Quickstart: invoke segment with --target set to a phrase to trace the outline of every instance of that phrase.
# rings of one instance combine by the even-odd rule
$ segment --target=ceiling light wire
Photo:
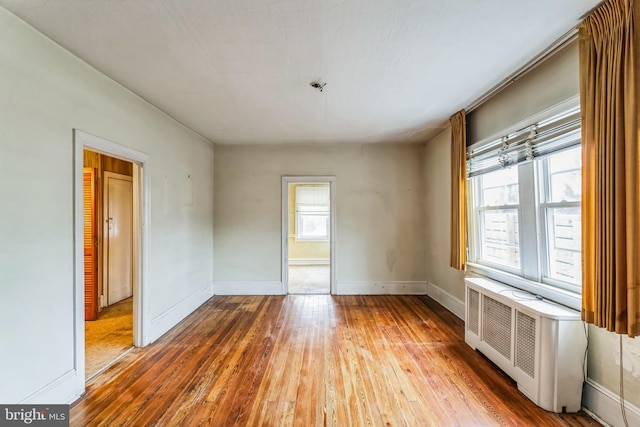
[[[314,81],[310,83],[310,86],[317,89],[321,92],[323,92],[323,88],[325,87],[327,83],[320,83],[320,81]]]

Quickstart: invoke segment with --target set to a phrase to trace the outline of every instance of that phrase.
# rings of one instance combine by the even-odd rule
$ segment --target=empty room
[[[46,415],[71,425],[343,426],[378,425],[435,426],[640,426],[640,153],[640,2],[636,0],[463,0],[215,1],[185,0],[0,0],[0,231],[0,422],[42,424]]]

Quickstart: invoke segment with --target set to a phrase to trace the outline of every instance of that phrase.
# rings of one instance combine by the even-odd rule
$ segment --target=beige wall
[[[330,243],[327,241],[303,241],[297,240],[295,236],[296,224],[296,215],[295,210],[296,202],[295,197],[297,184],[289,184],[288,189],[288,220],[289,230],[288,245],[289,251],[288,255],[290,260],[303,259],[323,259],[328,261],[330,258]]]
[[[84,372],[74,372],[74,270],[73,129],[78,129],[149,155],[147,178],[150,190],[147,279],[148,286],[147,321],[154,324],[163,319],[163,315],[205,287],[211,287],[213,248],[213,146],[206,141],[60,47],[0,7],[0,172],[3,178],[0,187],[1,216],[0,233],[0,324],[13,326],[3,327],[0,357],[0,403],[15,403],[45,390],[48,385],[68,386],[71,377],[84,383]],[[182,183],[189,174],[195,181],[193,206],[183,206]],[[45,403],[54,403],[72,397],[76,389],[66,388]]]
[[[424,184],[422,178],[422,145],[352,145],[348,145],[244,146],[215,145],[214,281],[226,282],[281,281],[281,176],[286,175],[328,175],[336,177],[337,240],[336,255],[337,281],[419,281],[425,279],[424,210]]]
[[[573,41],[563,49],[469,114],[467,118],[468,128],[468,142],[472,143],[477,142],[491,136],[543,110],[566,100],[579,93],[579,83],[578,46],[577,41]]]
[[[620,367],[621,363],[619,345],[620,336],[597,327],[589,325],[588,375],[589,379],[618,395],[620,388]],[[622,362],[623,370],[625,400],[640,408],[640,338],[631,339],[626,336],[622,336],[623,346],[623,358]]]
[[[450,146],[451,133],[450,129],[446,129],[426,144],[424,152],[424,172],[426,216],[426,270],[427,280],[460,300],[464,302],[464,277],[463,273],[449,266],[450,248],[450,207],[451,179]]]

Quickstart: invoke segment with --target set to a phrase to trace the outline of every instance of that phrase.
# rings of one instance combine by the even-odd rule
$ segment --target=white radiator
[[[580,410],[587,340],[579,312],[545,300],[537,299],[535,295],[506,286],[492,280],[481,278],[466,278],[466,307],[465,340],[472,348],[480,351],[517,382],[518,389],[537,405],[547,410],[555,412],[576,412]]]

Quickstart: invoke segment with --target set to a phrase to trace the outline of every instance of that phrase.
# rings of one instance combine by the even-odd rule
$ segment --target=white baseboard
[[[254,282],[213,282],[213,291],[214,295],[283,295],[283,287],[282,282],[273,282],[258,281]]]
[[[588,378],[583,387],[583,395],[582,406],[606,423],[612,426],[623,426],[624,424],[620,404],[620,400],[619,396],[592,380]],[[627,402],[625,404],[627,420],[630,426],[640,426],[640,408],[639,408]]]
[[[17,403],[22,404],[70,404],[81,396],[84,392],[84,373],[80,376],[77,375],[77,371],[75,369],[66,373],[49,384]]]
[[[288,258],[288,265],[330,265],[330,259],[328,258]]]
[[[338,281],[335,294],[340,295],[427,295],[427,282],[421,281],[355,281],[351,282],[347,281]]]
[[[149,331],[147,335],[149,342],[144,345],[152,343],[176,325],[194,311],[205,302],[213,296],[213,289],[211,284],[207,284],[202,288],[178,303],[163,313],[151,320],[149,327]]]
[[[429,282],[427,285],[427,295],[433,299],[441,305],[461,319],[464,320],[465,316],[465,303],[434,284]]]

